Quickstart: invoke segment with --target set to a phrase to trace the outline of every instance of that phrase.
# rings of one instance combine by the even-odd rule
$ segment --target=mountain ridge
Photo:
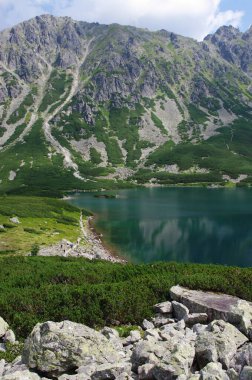
[[[250,124],[252,101],[252,28],[244,33],[232,27],[222,27],[201,42],[163,30],[155,32],[117,24],[105,25],[75,21],[68,17],[59,18],[49,15],[42,15],[0,33],[0,159],[4,164],[0,169],[0,191],[27,191],[32,188],[67,190],[75,188],[91,188],[127,186],[133,183],[157,183],[161,184],[190,183],[213,183],[222,184],[235,182],[250,183],[252,174],[252,156],[249,151],[248,142],[252,134]]]

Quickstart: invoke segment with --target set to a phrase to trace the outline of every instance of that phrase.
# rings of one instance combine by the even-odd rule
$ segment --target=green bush
[[[33,244],[32,248],[31,249],[31,256],[33,256],[33,257],[38,255],[39,251],[39,245],[37,244]]]
[[[11,229],[17,227],[17,225],[12,223],[5,222],[4,224],[3,222],[3,227],[7,229]]]
[[[42,231],[37,230],[33,228],[26,227],[25,229],[24,227],[24,231],[32,234],[37,234],[38,235],[42,234]]]
[[[196,289],[212,290],[237,296],[252,301],[252,269],[248,269],[211,265],[160,263],[147,265],[117,264],[112,264],[108,262],[90,261],[84,259],[49,257],[0,257],[0,304],[1,316],[8,322],[19,337],[25,338],[30,332],[36,323],[49,320],[60,321],[66,319],[86,324],[92,327],[110,325],[116,320],[123,325],[129,324],[136,325],[141,323],[144,318],[150,318],[153,314],[152,304],[169,299],[169,289],[174,285],[178,284]]]
[[[6,352],[0,352],[0,360],[4,359],[6,362],[10,363],[14,360],[19,356],[21,355],[24,347],[24,344],[22,343],[17,343],[13,344],[9,343],[6,343]]]

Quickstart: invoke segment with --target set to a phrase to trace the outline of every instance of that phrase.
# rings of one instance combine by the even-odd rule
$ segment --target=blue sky
[[[247,30],[251,25],[252,23],[252,0],[222,0],[222,1],[220,5],[220,9],[223,11],[230,9],[234,10],[234,11],[238,10],[242,10],[244,12],[244,16],[242,18],[240,28],[243,31]]]
[[[231,25],[239,27],[243,30],[248,29],[252,21],[252,0],[0,0],[0,29],[10,27],[20,22],[45,13],[50,13],[57,16],[69,16],[77,20],[82,20],[90,22],[110,23],[114,22],[148,28],[152,30],[164,29],[201,40],[209,33],[213,32],[222,25]]]

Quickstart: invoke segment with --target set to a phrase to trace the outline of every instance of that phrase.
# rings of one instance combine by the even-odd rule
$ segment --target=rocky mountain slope
[[[33,19],[0,33],[0,191],[8,191],[59,190],[121,186],[120,180],[143,182],[173,183],[212,182],[220,183],[231,182],[252,183],[252,156],[250,145],[252,130],[250,123],[252,106],[252,29],[242,33],[232,27],[222,27],[215,34],[207,36],[202,43],[164,30],[153,32],[128,26],[92,24],[74,21],[67,17],[60,18],[44,15]]]
[[[99,331],[90,328],[84,325],[67,321],[38,323],[25,341],[24,346],[15,341],[15,335],[4,320],[0,317],[0,338],[4,342],[0,344],[3,351],[16,347],[16,351],[20,350],[22,355],[17,357],[10,364],[0,359],[0,377],[4,380],[37,380],[41,379],[78,380],[135,380],[167,380],[172,379],[187,380],[251,380],[252,368],[252,327],[251,323],[252,305],[248,302],[232,296],[191,290],[179,286],[175,286],[170,289],[171,302],[167,301],[154,306],[155,316],[152,321],[144,320],[142,326],[128,327],[129,334],[125,337],[120,337],[117,329],[106,327]]]

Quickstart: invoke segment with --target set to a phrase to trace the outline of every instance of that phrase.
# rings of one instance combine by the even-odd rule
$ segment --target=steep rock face
[[[93,26],[84,23],[76,24],[69,17],[58,18],[48,15],[40,16],[33,19],[18,25],[19,26],[3,31],[0,36],[0,60],[11,69],[15,70],[20,77],[25,80],[31,82],[39,77],[45,65],[44,58],[51,64],[55,64],[62,68],[66,68],[77,63],[77,56],[81,55],[83,46],[82,41],[86,38],[86,34]]]
[[[251,28],[243,34],[237,29],[231,26],[224,26],[219,28],[215,34],[207,36],[204,41],[210,41],[213,45],[217,47],[218,51],[224,59],[233,64],[238,66],[251,77],[252,73],[251,67],[252,59],[252,28]]]

